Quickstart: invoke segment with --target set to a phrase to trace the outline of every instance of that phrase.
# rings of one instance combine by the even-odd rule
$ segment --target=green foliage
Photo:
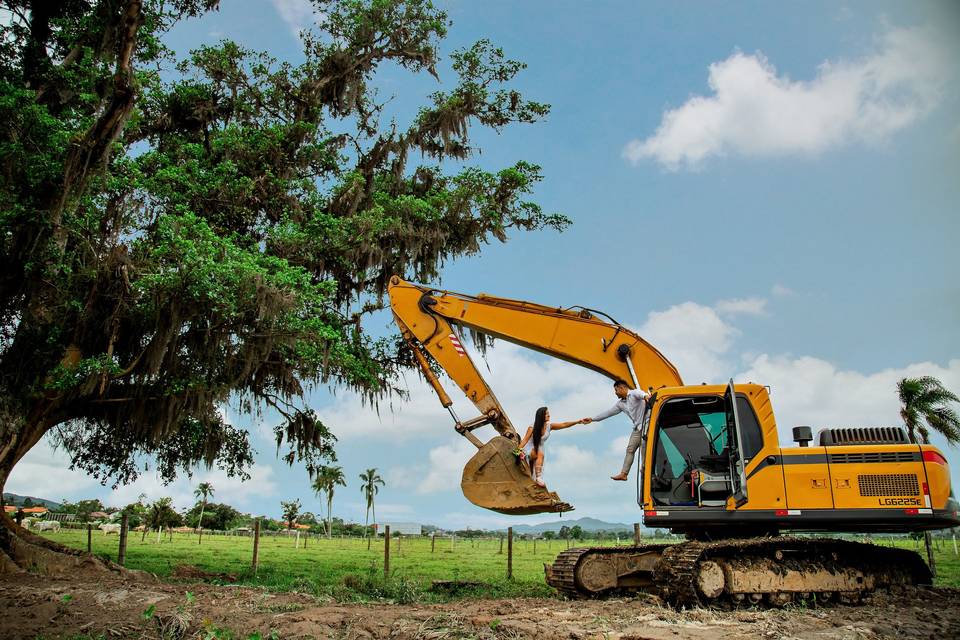
[[[90,514],[94,512],[105,512],[105,507],[99,499],[86,499],[73,503],[63,500],[61,506],[57,511],[61,513],[76,514],[77,518],[80,522],[86,522],[90,520]]]
[[[312,487],[317,495],[323,494],[327,502],[327,509],[326,530],[327,536],[332,535],[332,504],[336,486],[346,486],[346,481],[341,467],[337,466],[322,466],[315,474]]]
[[[293,527],[296,522],[300,512],[301,504],[298,498],[293,501],[281,501],[282,513],[288,529],[293,529]]]
[[[928,376],[917,378],[903,378],[898,383],[898,393],[901,404],[901,416],[907,429],[911,442],[929,443],[929,433],[931,429],[940,434],[952,445],[960,444],[960,417],[950,404],[960,402],[956,395],[945,387],[938,379]]]
[[[374,523],[376,523],[375,506],[375,497],[379,490],[379,486],[385,486],[385,482],[379,475],[376,468],[371,468],[358,475],[362,483],[361,490],[366,502],[366,509],[365,528],[369,523],[369,517],[371,510],[373,511]]]
[[[227,530],[235,528],[247,522],[248,518],[228,504],[214,503],[206,503],[205,508],[202,503],[198,503],[185,513],[183,518],[186,525],[195,528],[199,526],[200,513],[203,509],[203,529],[218,530]]]
[[[172,508],[172,498],[168,497],[158,499],[147,508],[144,524],[150,529],[164,528],[170,526],[180,526],[183,521],[182,517]]]
[[[224,422],[218,407],[236,400],[244,410],[276,413],[278,456],[313,473],[335,461],[333,434],[303,402],[303,393],[316,384],[353,389],[372,402],[401,391],[398,374],[413,363],[396,336],[373,338],[364,327],[369,314],[385,308],[383,293],[391,274],[422,281],[437,279],[443,262],[480,251],[485,242],[507,240],[512,231],[565,228],[568,219],[542,211],[532,198],[541,176],[539,167],[525,159],[492,171],[469,165],[476,152],[470,130],[540,121],[549,105],[526,99],[510,85],[525,66],[486,40],[452,53],[453,74],[409,123],[380,124],[384,108],[372,86],[383,63],[435,76],[449,17],[427,0],[343,0],[318,3],[319,24],[304,34],[304,61],[293,65],[229,42],[199,47],[181,59],[162,45],[166,29],[217,4],[212,0],[179,0],[47,3],[24,0],[31,24],[16,11],[0,33],[0,257],[0,433],[21,438],[25,449],[51,428],[76,467],[105,482],[130,483],[149,465],[168,481],[202,463],[244,478],[253,459],[248,434]]]

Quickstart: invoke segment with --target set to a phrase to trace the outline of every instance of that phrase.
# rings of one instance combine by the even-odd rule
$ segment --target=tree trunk
[[[14,574],[33,573],[43,575],[75,574],[80,571],[128,573],[123,568],[113,562],[105,561],[89,553],[66,547],[29,531],[16,523],[5,513],[0,513],[0,574]],[[29,420],[4,420],[5,424],[0,427],[0,491],[4,489],[7,479],[15,466],[40,440],[55,424],[39,418]]]
[[[332,492],[328,495],[327,506],[328,508],[326,533],[328,539],[332,538],[332,501],[333,497]]]
[[[204,514],[206,501],[205,498],[202,503],[201,511],[199,517],[198,523],[199,533],[198,545],[202,544],[202,533],[203,529],[202,524],[202,518]]]
[[[930,569],[932,578],[936,579],[937,576],[936,563],[932,547],[932,537],[929,531],[924,531],[924,537],[929,567]]]
[[[364,534],[368,542],[367,549],[369,552],[371,545],[371,538],[369,534],[369,523],[370,507],[368,502],[365,518]]]

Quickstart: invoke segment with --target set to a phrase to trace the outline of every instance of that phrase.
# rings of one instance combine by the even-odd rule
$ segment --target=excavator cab
[[[561,500],[557,494],[539,485],[533,480],[528,462],[519,456],[516,441],[503,436],[497,436],[477,449],[477,453],[469,460],[463,471],[461,483],[462,492],[469,501],[480,507],[509,515],[528,515],[537,513],[570,511],[574,508]]]

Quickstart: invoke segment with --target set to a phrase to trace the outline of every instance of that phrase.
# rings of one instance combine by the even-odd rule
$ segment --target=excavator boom
[[[508,514],[524,514],[567,511],[573,508],[532,480],[528,466],[515,452],[520,438],[508,416],[462,344],[459,329],[466,328],[590,368],[614,380],[623,379],[633,388],[654,388],[683,385],[675,367],[649,343],[605,314],[583,308],[561,308],[481,294],[474,296],[434,289],[407,282],[394,275],[388,289],[394,318],[426,378],[454,419],[456,430],[478,447],[478,452],[466,465],[461,484],[465,497],[478,506]],[[458,386],[479,411],[480,416],[462,421],[452,409],[452,401],[429,365],[426,354],[430,355]],[[484,445],[471,431],[489,423],[500,435]]]

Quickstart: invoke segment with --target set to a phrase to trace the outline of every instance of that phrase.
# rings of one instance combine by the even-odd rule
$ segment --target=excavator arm
[[[612,379],[624,379],[631,387],[650,389],[683,384],[675,367],[649,343],[605,314],[583,308],[561,308],[481,294],[474,296],[428,288],[404,281],[395,275],[390,282],[389,293],[395,320],[426,378],[453,418],[456,430],[480,449],[465,467],[461,485],[465,496],[478,506],[509,514],[560,512],[573,509],[552,493],[532,481],[526,463],[513,453],[519,441],[519,436],[498,400],[463,346],[457,328],[466,328],[520,345],[594,370]],[[481,413],[476,418],[461,420],[452,409],[452,400],[430,367],[424,352],[428,353],[460,388]],[[471,432],[488,423],[501,435],[485,444]]]

